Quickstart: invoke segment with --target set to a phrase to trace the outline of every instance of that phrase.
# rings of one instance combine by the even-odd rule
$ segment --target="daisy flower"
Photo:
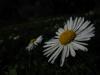
[[[60,66],[62,67],[64,63],[65,59],[66,58],[70,55],[73,57],[75,57],[76,53],[75,50],[88,51],[88,50],[85,46],[85,45],[89,45],[83,42],[92,39],[90,38],[94,36],[94,31],[95,27],[91,23],[90,21],[85,21],[84,18],[80,17],[79,18],[77,17],[73,20],[71,16],[70,19],[66,22],[68,23],[64,23],[64,28],[59,28],[57,32],[56,31],[56,36],[47,42],[46,41],[44,46],[42,46],[46,49],[43,51],[45,56],[48,57],[50,57],[48,61],[49,62],[53,63],[52,64],[54,63],[56,58],[57,58],[60,53],[61,55],[61,61]]]
[[[28,51],[32,50],[34,48],[40,43],[41,43],[43,39],[42,35],[40,36],[35,39],[33,39],[31,40],[26,48]]]

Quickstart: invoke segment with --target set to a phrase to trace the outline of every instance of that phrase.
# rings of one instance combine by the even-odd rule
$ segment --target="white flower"
[[[47,56],[45,57],[50,57],[48,61],[49,62],[51,62],[53,64],[55,60],[58,56],[61,52],[62,53],[61,58],[61,62],[60,66],[62,67],[64,63],[65,59],[66,58],[70,55],[74,57],[75,57],[76,53],[75,50],[89,51],[88,50],[84,45],[89,45],[85,43],[82,42],[85,41],[90,40],[90,38],[94,36],[94,31],[95,27],[91,23],[90,21],[85,21],[84,18],[81,17],[77,18],[77,17],[73,20],[71,16],[70,18],[67,22],[67,23],[64,24],[64,28],[59,28],[57,32],[56,33],[56,34],[55,38],[54,38],[47,42],[44,43],[46,44],[42,47],[46,48],[43,52],[45,53],[43,54]]]
[[[42,35],[38,37],[36,38],[38,39],[32,39],[26,48],[28,51],[32,50],[34,48],[40,43],[41,43],[43,39]]]

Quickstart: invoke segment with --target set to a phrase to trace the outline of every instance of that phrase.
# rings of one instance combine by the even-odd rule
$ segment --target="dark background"
[[[99,61],[100,59],[100,49],[99,45],[100,41],[100,4],[99,0],[0,0],[0,75],[99,75],[100,73]],[[91,39],[92,40],[88,42],[89,44],[88,49],[90,50],[87,52],[82,52],[80,51],[76,52],[77,54],[75,58],[72,58],[70,55],[69,57],[62,68],[60,66],[59,68],[60,57],[58,57],[58,58],[53,65],[47,62],[48,58],[44,57],[42,52],[43,48],[42,49],[43,43],[38,46],[38,47],[31,51],[31,54],[26,50],[25,49],[31,39],[35,37],[35,38],[42,34],[44,38],[43,42],[46,41],[48,41],[51,37],[55,35],[55,33],[54,33],[59,27],[63,27],[63,23],[67,18],[68,20],[70,16],[75,17],[85,17],[87,21],[88,20],[91,20],[92,24],[93,22],[96,29],[95,30],[95,37]],[[15,40],[12,38],[18,35],[20,38],[16,40]]]
[[[94,11],[92,10],[97,11],[94,13],[98,13],[99,11],[98,12],[100,5],[98,1],[99,0],[8,0],[10,1],[6,0],[0,0],[0,23],[5,23],[5,21],[8,25],[8,22],[19,22],[19,21],[21,22],[27,20],[29,20],[34,17],[41,16],[51,16],[66,15],[79,14],[88,13],[90,11]]]

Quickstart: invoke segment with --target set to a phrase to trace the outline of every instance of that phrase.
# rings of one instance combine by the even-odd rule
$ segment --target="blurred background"
[[[99,52],[100,52],[99,48],[100,36],[100,4],[99,0],[0,0],[0,75],[54,75],[80,75],[99,75],[100,73],[99,63],[100,57]],[[92,20],[90,21],[95,24],[96,29],[95,32],[96,36],[89,41],[89,45],[88,47],[89,51],[85,53],[86,52],[77,52],[77,54],[75,58],[69,57],[67,61],[65,61],[65,64],[63,68],[59,67],[59,57],[58,60],[53,65],[47,62],[48,58],[45,58],[45,56],[43,56],[42,49],[43,43],[29,53],[25,48],[28,44],[31,39],[34,38],[35,38],[42,34],[44,38],[43,42],[46,41],[55,35],[55,31],[60,27],[63,27],[63,23],[71,16],[74,17],[74,18],[78,16],[79,17],[85,17],[87,21],[88,20]]]
[[[51,16],[66,15],[79,14],[77,15],[82,14],[89,14],[93,15],[94,13],[99,14],[99,9],[100,5],[98,1],[99,0],[61,0],[63,1],[59,0],[13,0],[15,1],[11,0],[1,0],[0,3],[0,23],[5,24],[3,23],[7,23],[7,24],[11,22],[11,23],[16,22],[20,22],[18,21],[22,22],[23,21],[32,19],[34,17],[47,16]]]

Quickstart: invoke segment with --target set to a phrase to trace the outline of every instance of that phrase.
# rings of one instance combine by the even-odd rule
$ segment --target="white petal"
[[[68,20],[67,22],[68,30],[70,30],[70,21]]]
[[[89,50],[85,47],[79,44],[72,42],[76,47],[83,51],[87,51]]]
[[[77,23],[78,18],[76,17],[73,24],[73,30],[74,30]]]
[[[48,62],[50,62],[50,61],[53,63],[55,61],[56,58],[54,58],[56,56],[57,57],[60,53],[62,51],[63,48],[63,46],[61,46],[55,51],[54,54],[49,58]],[[53,61],[51,61],[52,59]],[[54,59],[54,60],[53,59]]]
[[[52,49],[53,48],[55,48],[58,44],[57,42],[56,44],[42,51],[44,52]]]
[[[87,43],[83,43],[78,41],[72,41],[78,44],[85,45],[89,45]]]
[[[29,45],[25,48],[29,51],[32,50],[35,46],[33,43],[29,43]]]
[[[35,42],[37,43],[41,43],[43,39],[42,35],[38,37]]]
[[[55,44],[57,42],[53,42],[51,41],[52,42],[49,41],[44,43],[47,44]]]
[[[80,38],[76,37],[75,40],[78,41],[87,41],[91,39],[92,38]]]
[[[70,45],[72,44],[69,44],[69,48],[70,50],[71,56],[75,57],[76,54],[73,48],[74,47]]]
[[[67,45],[66,48],[67,49],[66,56],[67,58],[69,55],[69,45]]]
[[[84,22],[84,18],[82,18],[75,30],[75,31],[79,29],[83,23]]]
[[[62,50],[63,49],[59,50],[59,51],[54,57],[51,62],[53,64],[55,60],[58,56]]]
[[[92,34],[86,34],[75,37],[78,39],[90,38],[96,35],[94,34],[90,33]]]
[[[56,36],[54,37],[58,39],[59,37],[60,36]]]
[[[70,17],[69,24],[69,30],[73,29],[72,28],[73,23],[72,18],[73,17]]]
[[[56,45],[54,44],[47,44],[43,46],[44,48]]]
[[[60,33],[64,32],[64,29],[60,28],[58,30],[59,34]]]
[[[85,29],[85,30],[89,31],[88,30],[90,31],[95,29],[96,28],[92,26],[94,26],[94,24],[92,24]]]
[[[93,32],[89,32],[88,34],[88,30],[86,33],[85,31],[81,33],[75,37],[75,40],[78,40],[89,39],[94,36],[96,35],[92,33],[95,33]]]
[[[82,24],[82,26],[78,29],[77,33],[79,33],[87,27],[90,23],[90,21],[86,21],[86,22]]]
[[[77,27],[78,27],[81,20],[81,16],[79,19],[78,17],[78,20],[74,28],[74,31],[76,31]]]
[[[93,33],[95,28],[93,27],[89,28],[91,27],[89,27],[85,29],[79,33],[79,35],[82,34],[80,35],[84,34]]]
[[[68,27],[66,23],[64,25],[64,30],[68,30]]]
[[[80,48],[77,47],[75,47],[77,46],[72,43],[74,42],[72,42],[70,43],[74,50],[78,50]]]
[[[89,32],[91,33],[82,33],[76,36],[79,37],[91,37],[95,35],[94,32]]]
[[[44,55],[48,56],[47,57],[51,55],[55,50],[56,52],[56,50],[59,46],[58,45],[53,48],[45,52]]]
[[[56,32],[56,35],[60,35],[62,33]]]
[[[78,32],[78,36],[84,35],[82,36],[86,35],[89,35],[90,33],[94,33],[94,31],[95,27],[91,27],[94,25],[92,25],[90,26],[79,33]]]
[[[62,53],[61,62],[60,66],[62,67],[64,63],[66,55],[67,49],[65,45]]]

